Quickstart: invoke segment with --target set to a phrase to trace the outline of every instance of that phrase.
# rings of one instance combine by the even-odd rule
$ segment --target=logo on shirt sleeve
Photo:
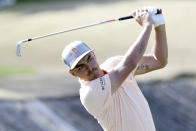
[[[100,82],[102,90],[106,89],[105,88],[105,81],[102,77],[98,78],[100,79]]]

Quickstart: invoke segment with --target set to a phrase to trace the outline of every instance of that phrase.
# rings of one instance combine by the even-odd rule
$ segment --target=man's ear
[[[74,72],[70,70],[69,73],[74,76],[76,76]]]
[[[92,54],[95,56],[94,50],[93,52],[92,50]]]

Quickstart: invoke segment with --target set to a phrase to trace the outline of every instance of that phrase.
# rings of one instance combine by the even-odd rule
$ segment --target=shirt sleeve
[[[107,108],[110,102],[111,96],[111,84],[110,79],[108,74],[107,74],[102,77],[96,79],[92,81],[87,85],[80,90],[80,98],[82,103],[89,113],[90,113],[95,116],[96,116],[102,112],[105,108]]]

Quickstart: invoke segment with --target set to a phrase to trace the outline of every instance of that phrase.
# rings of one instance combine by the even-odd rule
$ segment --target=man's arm
[[[167,64],[168,52],[167,41],[165,25],[162,25],[155,28],[155,42],[151,52],[151,54],[145,55],[142,58],[138,64],[136,71],[135,70],[134,75],[144,74],[145,73],[155,70],[160,69],[166,66]]]
[[[112,90],[111,88],[112,94],[120,87],[120,86],[130,73],[131,72],[135,69],[138,63],[142,57],[146,49],[147,45],[150,35],[152,28],[152,22],[150,17],[148,13],[147,12],[143,12],[137,11],[137,12],[133,14],[135,15],[137,22],[143,26],[143,29],[141,33],[136,41],[128,50],[124,56],[123,59],[109,74],[111,82],[111,84]]]

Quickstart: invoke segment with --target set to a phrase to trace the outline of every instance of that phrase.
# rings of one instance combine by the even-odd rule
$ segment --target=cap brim
[[[75,67],[81,59],[89,53],[93,51],[94,50],[90,50],[86,52],[77,58],[72,65],[70,69],[71,69],[71,70],[75,68]]]

